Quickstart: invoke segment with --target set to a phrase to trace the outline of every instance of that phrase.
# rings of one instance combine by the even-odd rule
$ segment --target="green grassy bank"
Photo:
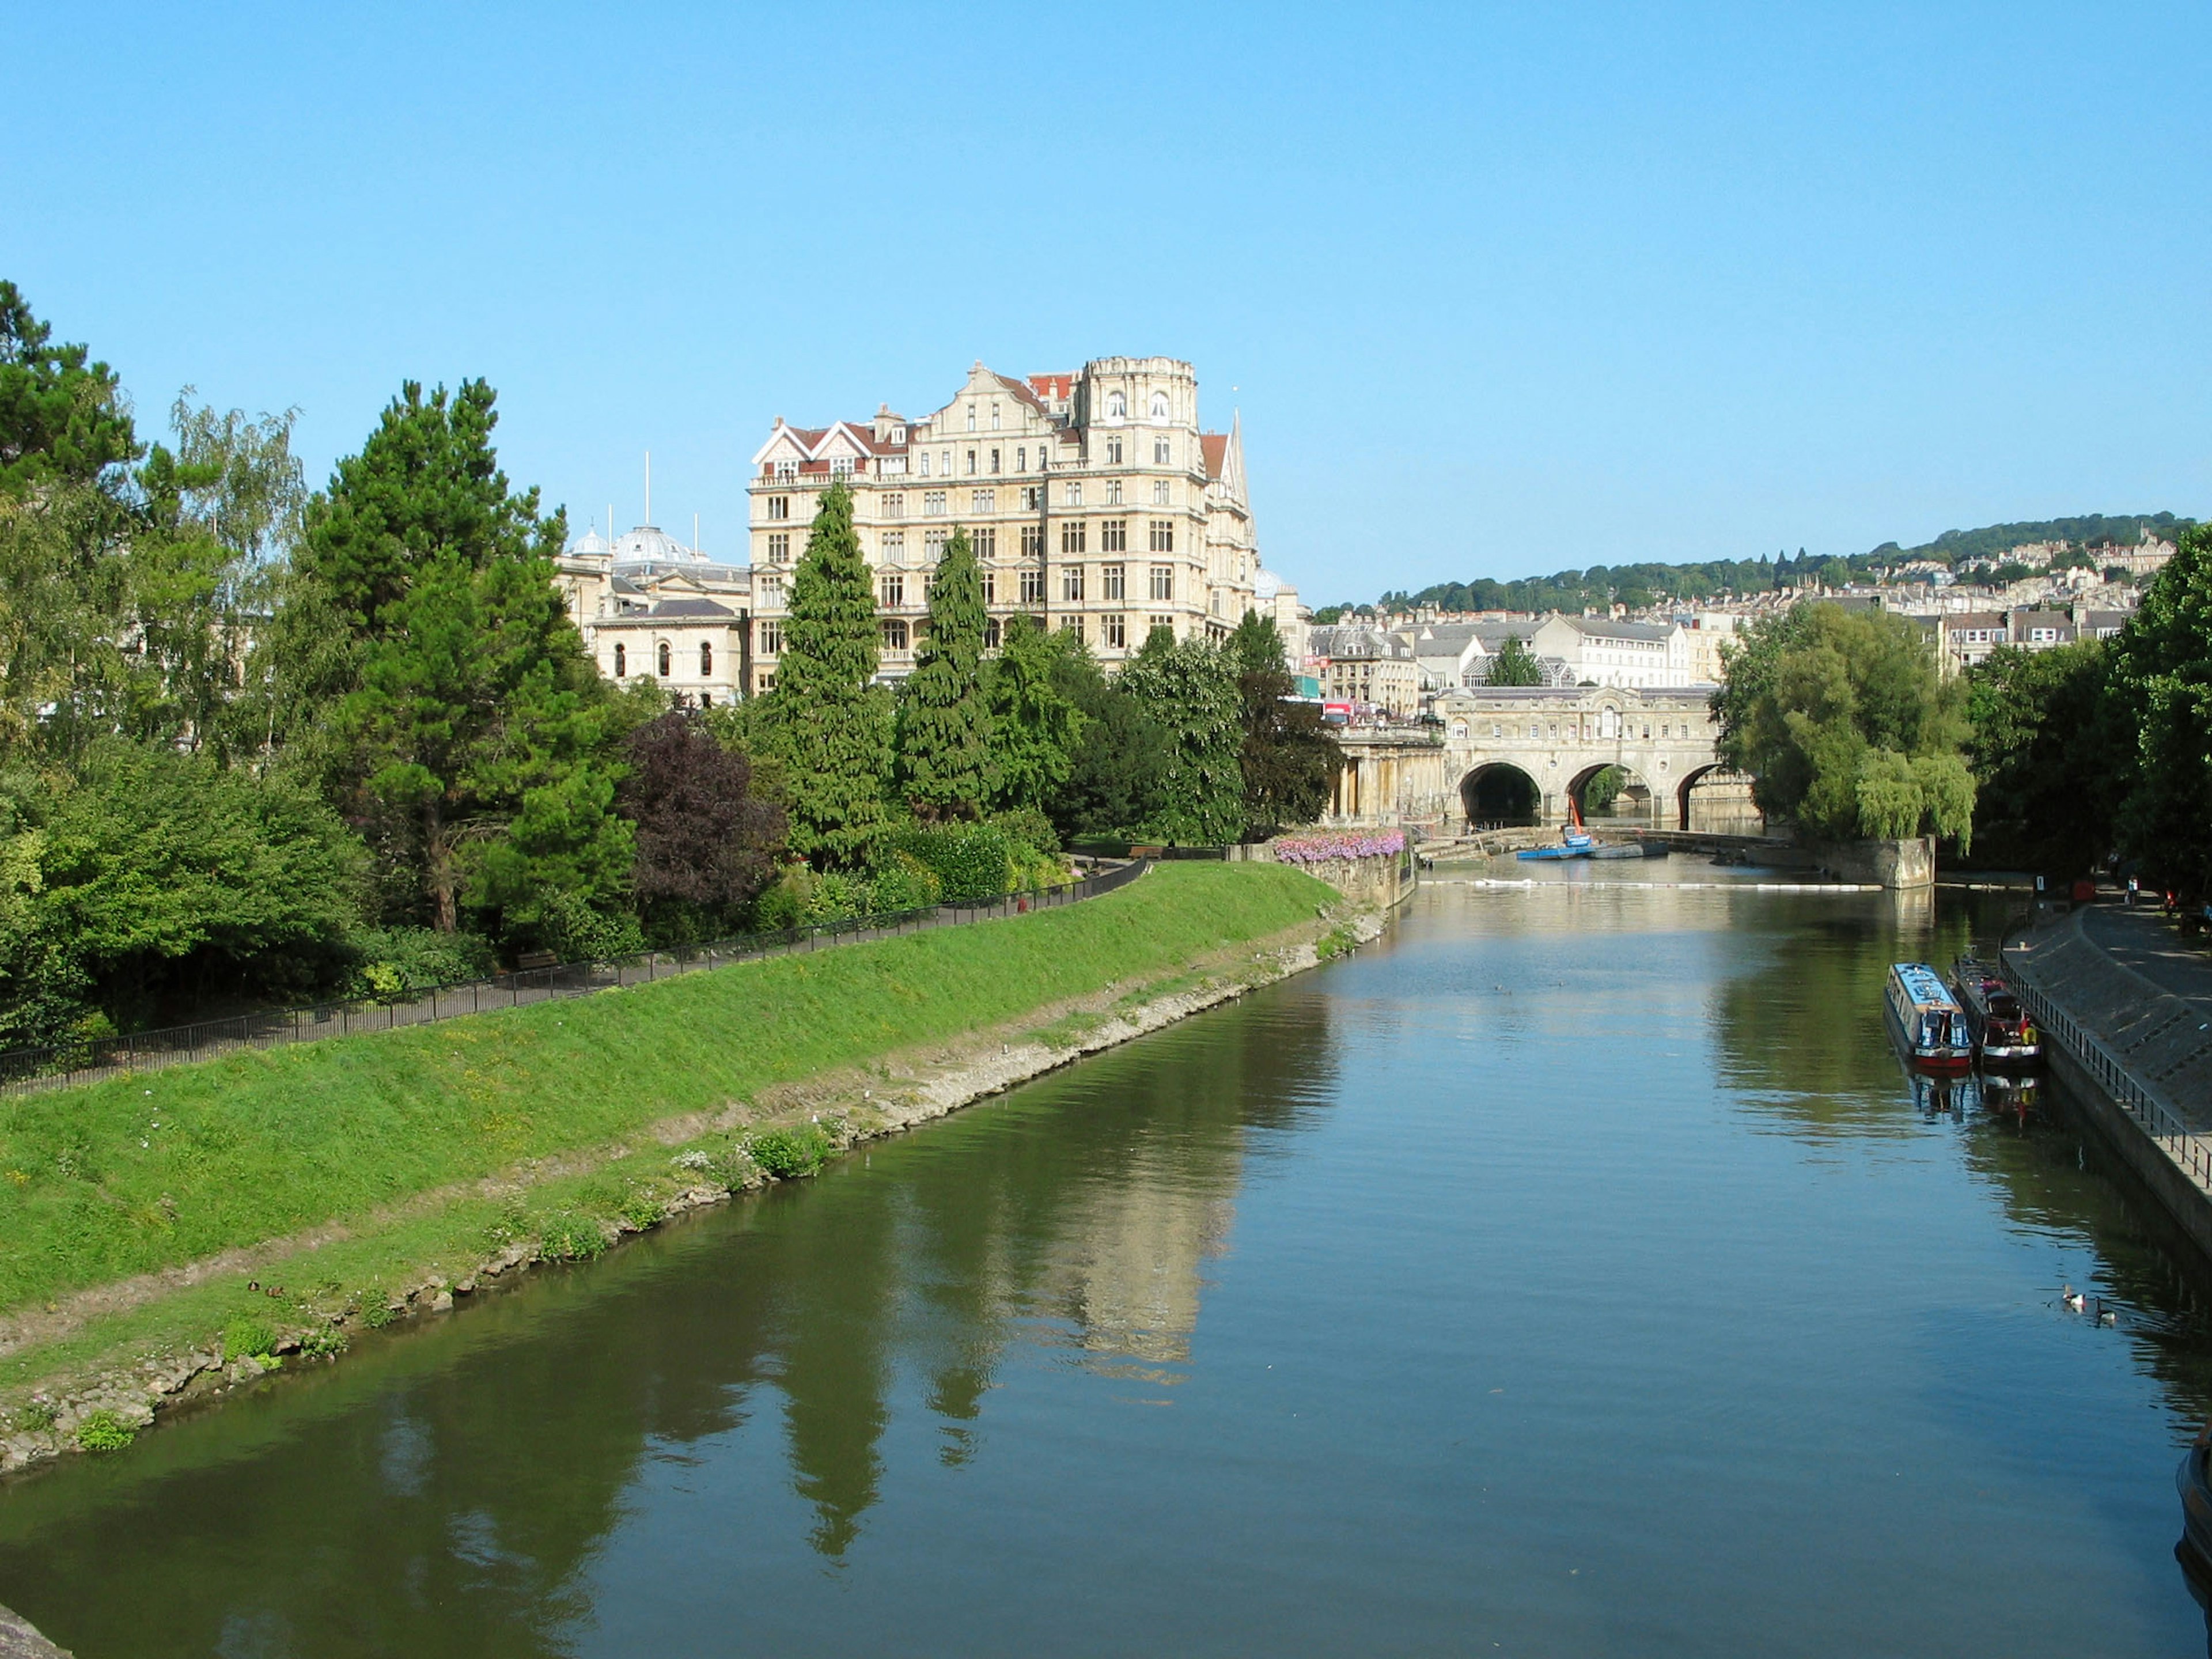
[[[371,1228],[365,1218],[411,1197],[611,1140],[683,1113],[714,1112],[772,1086],[1010,1021],[1062,1000],[1173,973],[1199,957],[1310,921],[1336,895],[1313,879],[1277,865],[1164,865],[1127,888],[1065,909],[737,966],[621,991],[417,1028],[255,1053],[0,1103],[0,1313],[40,1307],[69,1293],[338,1222],[354,1235],[313,1251],[313,1293],[327,1301],[410,1265],[483,1249],[502,1225],[496,1204],[467,1197]],[[66,1340],[68,1349],[185,1333],[235,1315],[241,1287],[210,1285],[176,1293],[165,1313],[122,1312]],[[623,1171],[598,1170],[588,1192],[548,1182],[532,1201],[620,1206],[627,1193]],[[35,1358],[20,1352],[0,1366],[0,1386],[25,1379]]]

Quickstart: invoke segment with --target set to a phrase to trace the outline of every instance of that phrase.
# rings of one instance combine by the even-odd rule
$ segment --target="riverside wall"
[[[1402,833],[1384,831],[1364,836],[1285,836],[1269,842],[1241,844],[1228,849],[1231,861],[1279,862],[1289,865],[1329,884],[1354,903],[1389,911],[1409,898],[1418,885],[1419,866]],[[1378,846],[1368,851],[1369,842],[1395,842],[1395,848]]]
[[[2002,969],[2041,1030],[2045,1067],[2065,1088],[2100,1141],[2135,1175],[2175,1229],[2212,1265],[2212,1123],[2205,1102],[2212,1098],[2212,1036],[2196,1007],[2110,957],[2084,933],[2078,911],[2007,944],[2002,952]]]

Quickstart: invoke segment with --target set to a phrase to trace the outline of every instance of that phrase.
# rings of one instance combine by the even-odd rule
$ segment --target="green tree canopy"
[[[0,495],[21,497],[50,480],[89,486],[113,481],[114,470],[140,455],[129,406],[114,374],[104,362],[88,362],[88,349],[82,344],[53,344],[51,325],[38,319],[15,283],[0,279]]]
[[[841,482],[824,491],[793,580],[776,685],[770,696],[768,726],[785,769],[792,847],[823,868],[861,866],[890,821],[884,796],[892,768],[890,698],[888,690],[872,684],[879,659],[873,585],[853,526],[851,494]]]
[[[1540,686],[1545,684],[1545,673],[1540,663],[1520,637],[1510,635],[1504,639],[1487,671],[1486,684],[1492,686]]]
[[[1319,705],[1295,700],[1296,683],[1289,672],[1283,641],[1273,618],[1255,611],[1246,614],[1227,641],[1227,653],[1236,670],[1243,730],[1240,765],[1243,781],[1245,834],[1259,839],[1285,825],[1310,823],[1325,810],[1344,762],[1341,749],[1327,727]]]
[[[1073,755],[1083,736],[1085,715],[1061,689],[1062,664],[1072,658],[1089,659],[1083,642],[1066,629],[1049,634],[1027,616],[1008,618],[1000,653],[985,665],[984,696],[988,702],[994,808],[1042,811],[1071,775]]]
[[[1169,629],[1156,628],[1136,658],[1121,671],[1119,685],[1169,737],[1160,775],[1158,795],[1138,830],[1149,837],[1185,845],[1213,845],[1234,842],[1244,829],[1244,785],[1240,760],[1243,736],[1235,665],[1223,648],[1199,639],[1176,642]]]
[[[1753,793],[1762,811],[1829,837],[1890,836],[1932,832],[1971,846],[1974,784],[1961,752],[1967,732],[1964,685],[1940,676],[1932,643],[1910,619],[1877,611],[1849,611],[1831,604],[1802,604],[1784,616],[1763,620],[1743,647],[1726,651],[1725,685],[1713,697],[1724,761],[1753,777]]]
[[[2069,878],[2093,870],[2114,845],[2115,818],[2133,749],[2133,732],[2118,728],[2106,690],[2109,657],[2100,642],[2092,641],[2036,653],[2003,646],[1968,672],[1972,764],[1977,781],[1975,844],[1984,860],[2014,864]]]
[[[514,493],[499,465],[490,435],[497,422],[495,392],[484,380],[474,379],[450,394],[441,385],[426,398],[419,382],[407,381],[359,453],[341,461],[328,489],[309,502],[299,568],[322,585],[356,630],[373,638],[387,632],[385,611],[404,598],[416,572],[441,559],[453,558],[472,569],[496,562],[554,557],[567,541],[565,514],[540,516],[538,489]]]
[[[2123,842],[2155,878],[2184,892],[2195,902],[2212,893],[2212,526],[2184,530],[2175,554],[2145,592],[2136,617],[2112,645],[2111,685],[2118,709],[2134,738],[2130,786],[2118,819]]]
[[[929,589],[927,621],[915,672],[906,683],[897,714],[896,743],[899,785],[915,813],[926,820],[940,818],[974,819],[994,793],[991,721],[983,695],[982,657],[987,617],[979,570],[964,527],[954,527]]]

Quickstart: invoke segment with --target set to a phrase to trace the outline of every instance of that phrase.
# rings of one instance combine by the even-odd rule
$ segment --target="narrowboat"
[[[1923,963],[1893,963],[1888,976],[1886,1005],[1893,1036],[1900,1041],[1908,1060],[1914,1066],[1934,1073],[1964,1073],[1972,1067],[1974,1045],[1966,1014],[1933,968]]]
[[[2039,1058],[2039,1034],[2010,989],[1991,967],[1970,955],[1960,957],[1954,965],[1952,983],[1958,1000],[1966,1013],[1975,1045],[1984,1065],[2020,1066],[2031,1064]]]

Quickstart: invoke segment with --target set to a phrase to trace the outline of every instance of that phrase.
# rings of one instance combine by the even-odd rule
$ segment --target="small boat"
[[[2183,1510],[2184,1534],[2177,1552],[2191,1575],[2193,1590],[2212,1580],[2212,1471],[2208,1471],[2208,1456],[2212,1455],[2212,1423],[2209,1423],[2197,1435],[2177,1472],[2177,1485]]]
[[[1570,796],[1571,824],[1562,827],[1562,840],[1560,845],[1521,850],[1516,856],[1522,860],[1558,860],[1592,857],[1597,850],[1595,838],[1583,826],[1577,802]]]
[[[1923,1070],[1948,1073],[1964,1073],[1971,1068],[1975,1049],[1966,1016],[1934,969],[1924,963],[1893,963],[1888,977],[1885,1005],[1893,1036],[1900,1042],[1909,1063]]]
[[[1668,849],[1662,845],[1636,841],[1598,845],[1591,850],[1589,856],[1595,860],[1638,860],[1667,856]]]
[[[2012,992],[1993,969],[1970,955],[1959,957],[1953,967],[1952,984],[1958,1000],[1966,1012],[1976,1047],[1984,1065],[2018,1066],[2032,1064],[2039,1058],[2039,1035]]]

